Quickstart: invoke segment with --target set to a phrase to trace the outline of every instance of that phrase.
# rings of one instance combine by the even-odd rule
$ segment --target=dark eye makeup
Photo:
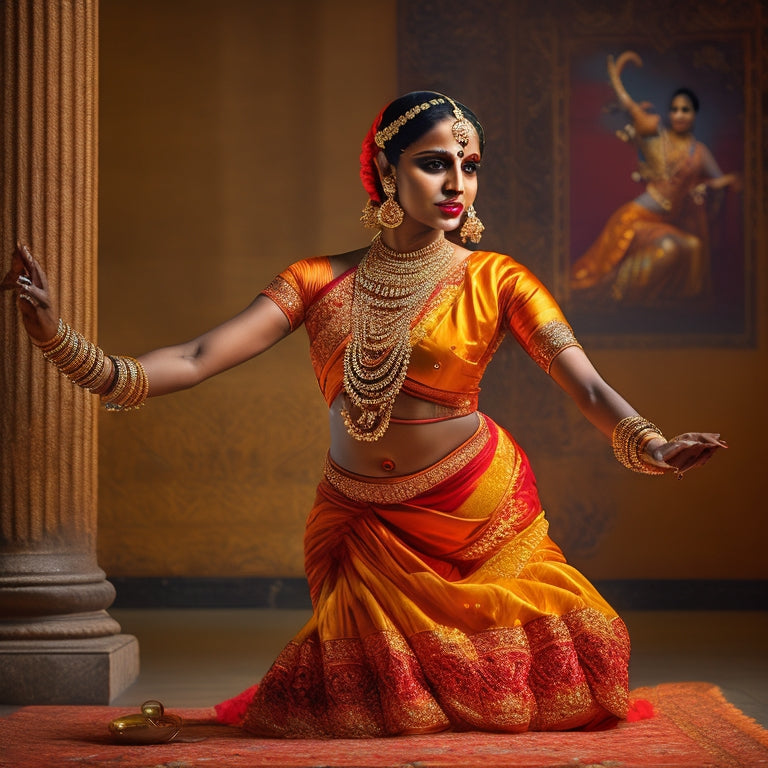
[[[440,157],[427,157],[425,158],[420,158],[417,162],[418,166],[423,170],[430,172],[438,172],[444,170],[449,166],[446,160]]]
[[[450,161],[442,156],[427,156],[418,158],[415,161],[419,168],[427,172],[437,173],[446,170],[450,165]],[[464,173],[472,174],[477,173],[481,165],[479,160],[470,159],[462,161],[462,169]]]

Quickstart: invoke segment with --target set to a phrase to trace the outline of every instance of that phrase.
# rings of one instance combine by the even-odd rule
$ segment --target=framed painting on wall
[[[563,225],[559,242],[558,292],[575,327],[597,344],[688,345],[744,346],[752,337],[752,245],[745,229],[745,179],[751,168],[749,129],[750,103],[743,38],[684,38],[660,50],[642,39],[569,39],[565,47],[562,132],[558,138],[567,172],[555,204],[560,206]],[[621,88],[661,127],[658,134],[644,136],[618,101],[616,87]],[[674,102],[693,119],[693,138],[670,123],[673,93],[686,89]],[[609,56],[616,62],[614,87],[608,72]],[[708,183],[709,178],[720,173],[729,184]]]

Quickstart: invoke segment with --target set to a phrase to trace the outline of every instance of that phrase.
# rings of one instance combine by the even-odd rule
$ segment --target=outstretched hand
[[[10,269],[0,283],[0,289],[14,291],[26,331],[33,340],[40,343],[48,341],[55,336],[58,326],[58,316],[49,292],[48,283],[44,270],[34,258],[27,246],[18,244],[14,252]]]
[[[649,452],[654,464],[661,466],[665,466],[674,470],[680,479],[689,470],[702,465],[709,461],[716,452],[722,448],[728,448],[727,444],[718,433],[710,433],[690,432],[679,435],[655,448]]]

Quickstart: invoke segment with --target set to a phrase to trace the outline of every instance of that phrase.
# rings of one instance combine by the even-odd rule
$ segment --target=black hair
[[[438,99],[442,101],[418,112],[415,116],[407,120],[387,142],[384,150],[386,158],[392,165],[396,165],[403,150],[430,130],[445,118],[454,116],[454,104],[443,94],[431,91],[415,91],[401,96],[386,107],[379,124],[379,129],[385,129],[415,107]],[[471,122],[478,134],[481,154],[484,150],[485,140],[483,128],[474,112],[460,102],[453,100],[465,118]]]
[[[670,109],[672,104],[672,103],[677,96],[684,96],[690,101],[695,113],[698,113],[699,109],[699,100],[696,94],[690,89],[686,87],[680,87],[674,92],[670,98],[669,103]]]

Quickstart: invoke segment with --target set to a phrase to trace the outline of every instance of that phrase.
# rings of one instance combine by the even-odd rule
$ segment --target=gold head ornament
[[[453,108],[453,113],[455,120],[452,126],[452,134],[456,141],[463,147],[467,145],[475,129],[472,123],[465,116],[454,100],[447,96],[442,95],[419,104],[411,108],[387,126],[376,132],[374,139],[375,143],[380,149],[384,149],[386,145],[399,131],[406,123],[418,115],[434,106],[449,103]]]
[[[464,148],[468,144],[474,130],[472,123],[464,116],[462,111],[454,101],[448,97],[446,97],[453,107],[453,112],[456,119],[451,128],[452,134],[455,140]]]

